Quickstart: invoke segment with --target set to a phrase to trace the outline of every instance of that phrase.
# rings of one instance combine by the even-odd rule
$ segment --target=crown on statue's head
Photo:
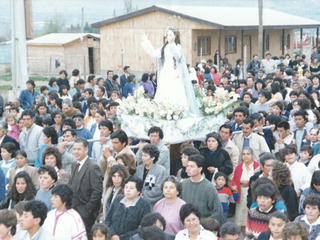
[[[176,27],[172,26],[168,26],[167,29],[167,31],[171,30],[171,31],[175,33],[175,32],[179,32],[179,31]]]

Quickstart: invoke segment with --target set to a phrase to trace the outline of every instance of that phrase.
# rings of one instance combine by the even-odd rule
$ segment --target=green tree
[[[55,14],[52,18],[45,21],[44,26],[44,34],[56,33],[60,33],[63,32],[63,29],[66,24],[66,20],[65,19],[61,14],[55,13]]]
[[[133,0],[124,0],[124,6],[125,4],[124,9],[124,14],[127,14],[138,10],[138,6],[134,7],[133,8],[132,1]]]

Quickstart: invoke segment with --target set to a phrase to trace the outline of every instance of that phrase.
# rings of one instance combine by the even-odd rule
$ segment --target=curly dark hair
[[[57,144],[58,142],[58,135],[55,129],[56,128],[51,127],[47,127],[43,129],[43,133],[47,138],[51,138],[51,143],[53,144]]]
[[[56,147],[51,146],[46,148],[42,155],[42,165],[46,165],[45,161],[45,157],[49,155],[53,155],[56,159],[56,167],[57,165],[58,169],[61,169],[62,167],[62,155]]]
[[[198,218],[200,222],[201,217],[201,213],[198,207],[191,203],[185,203],[181,208],[179,214],[181,222],[184,224],[184,220],[192,213],[198,217]]]
[[[127,167],[128,171],[130,175],[134,175],[136,172],[136,167],[135,160],[133,156],[128,154],[121,154],[116,157],[116,160],[121,159],[122,159],[123,162],[125,167]]]
[[[157,147],[151,144],[148,144],[143,147],[141,151],[144,153],[149,155],[151,157],[149,158],[154,158],[153,163],[154,165],[157,162],[159,157],[160,153]]]
[[[288,167],[283,163],[279,161],[275,160],[272,164],[272,180],[275,185],[277,188],[281,188],[285,186],[290,186],[292,183],[291,177],[291,173]]]
[[[8,194],[8,198],[14,201],[19,202],[24,200],[27,201],[34,199],[34,198],[36,194],[36,190],[34,185],[28,173],[24,171],[17,173],[16,175],[11,189]],[[25,181],[27,185],[26,190],[21,194],[19,194],[15,186],[18,178],[23,178]]]
[[[112,166],[109,171],[109,176],[107,182],[106,188],[112,187],[114,186],[112,180],[112,176],[116,173],[120,173],[118,174],[122,177],[122,181],[121,185],[123,188],[124,184],[124,180],[130,176],[128,171],[126,167],[120,164],[117,164]]]
[[[33,216],[33,218],[40,218],[40,222],[39,225],[42,226],[47,216],[48,209],[45,203],[41,201],[35,200],[34,200],[27,202],[24,206],[23,211],[27,212],[31,212],[31,213]]]
[[[308,240],[309,238],[309,232],[306,227],[304,223],[300,222],[289,222],[291,223],[287,223],[284,228],[283,231],[282,236],[283,234],[283,240],[289,240],[291,236],[301,235],[302,240]]]

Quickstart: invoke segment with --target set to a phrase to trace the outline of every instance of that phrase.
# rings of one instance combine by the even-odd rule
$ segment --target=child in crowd
[[[220,239],[218,236],[218,234],[220,229],[220,225],[219,221],[218,221],[215,219],[210,217],[205,219],[204,219],[201,224],[205,230],[211,231],[217,238],[217,240],[221,240]]]
[[[282,114],[284,111],[284,106],[282,102],[283,101],[278,101],[274,103],[273,106],[272,113],[281,118],[281,121],[288,121],[288,117],[287,117]],[[270,111],[270,108],[269,109]]]
[[[270,184],[262,184],[255,189],[254,194],[256,200],[259,206],[248,211],[247,222],[246,227],[245,240],[257,239],[260,234],[268,229],[268,224],[270,217],[271,219],[271,214],[278,211],[275,207],[277,200],[277,196],[275,187]]]
[[[296,191],[298,198],[299,198],[303,190],[310,186],[311,179],[311,175],[310,172],[303,162],[301,163],[296,161],[297,157],[297,150],[295,145],[288,145],[282,150],[282,154],[291,173],[292,183],[293,181],[295,191]]]
[[[94,224],[91,230],[92,234],[92,239],[95,240],[105,240],[109,239],[108,236],[108,228],[106,224],[102,223],[98,223]]]
[[[61,85],[59,89],[59,98],[63,99],[62,100],[66,99],[70,99],[71,101],[71,97],[68,92],[67,86],[63,85]]]
[[[39,94],[45,98],[46,105],[47,103],[48,105],[48,100],[49,88],[46,86],[41,86],[40,90],[41,94]]]
[[[11,114],[6,115],[5,119],[8,125],[8,131],[7,135],[13,138],[18,142],[19,142],[19,136],[20,130],[17,124],[17,120],[15,115],[10,113]]]
[[[263,89],[259,91],[258,100],[258,104],[257,101],[253,107],[252,112],[255,113],[262,110],[267,111],[265,112],[269,113],[271,109],[269,109],[270,105],[267,103],[271,98],[271,94],[268,90],[264,89]]]
[[[120,104],[121,103],[120,94],[118,90],[113,90],[111,94],[111,100],[119,103]]]
[[[236,93],[240,95],[242,90],[243,90],[243,88],[247,86],[246,81],[245,80],[241,80],[239,81],[240,89],[239,87],[236,91]]]
[[[228,185],[227,183],[228,179],[225,173],[221,172],[217,172],[214,176],[214,180],[221,204],[222,204],[223,211],[225,216],[225,221],[227,218],[227,213],[229,209],[229,204],[230,202],[234,203],[238,200],[239,194],[240,193],[232,193],[232,191],[227,187]]]
[[[258,238],[257,240],[269,240],[273,239],[274,240],[278,240],[282,239],[282,233],[285,226],[288,222],[288,218],[286,214],[282,212],[277,211],[277,212],[272,213],[268,224],[269,229],[266,231],[261,233]]]
[[[19,108],[16,106],[11,106],[10,111],[11,114],[15,114],[13,115],[16,117],[17,121],[21,115],[19,112]]]
[[[310,162],[312,157],[313,157],[314,149],[315,148],[313,148],[309,145],[303,145],[300,150],[300,154],[299,155],[301,164],[302,163],[304,163],[307,168]]]
[[[135,80],[136,82],[136,78],[135,75],[131,74],[133,75],[129,75],[127,79],[127,83],[125,85],[123,89],[123,95],[126,99],[129,95],[133,95],[133,93],[136,87]]]

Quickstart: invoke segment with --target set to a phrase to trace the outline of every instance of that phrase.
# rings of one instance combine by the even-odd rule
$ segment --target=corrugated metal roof
[[[200,6],[186,6],[172,5],[168,6],[162,5],[156,5],[133,12],[128,14],[94,23],[93,22],[92,27],[99,27],[108,24],[137,16],[154,11],[158,11],[178,16],[207,25],[221,29],[227,30],[240,29],[257,29],[259,24],[258,8],[254,7],[230,7]],[[291,28],[303,28],[320,27],[320,22],[306,18],[293,15],[270,9],[264,8],[263,11],[263,24],[265,29],[272,28],[278,29]]]
[[[85,33],[53,33],[51,34],[45,35],[34,39],[32,40],[27,41],[27,45],[48,44],[46,45],[52,44],[63,45],[76,40],[79,39],[83,38],[87,36],[91,36],[100,39],[100,35],[99,34]]]

